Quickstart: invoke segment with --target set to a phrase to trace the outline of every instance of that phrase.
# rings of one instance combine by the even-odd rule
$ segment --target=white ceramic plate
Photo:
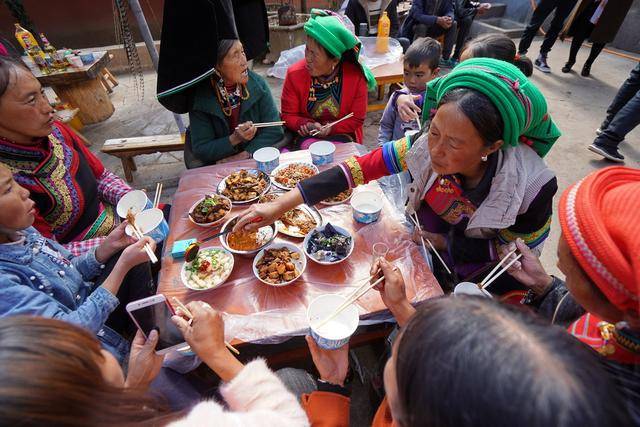
[[[287,191],[293,189],[298,184],[291,186],[287,186],[277,181],[276,178],[280,171],[292,165],[299,165],[308,167],[314,170],[315,174],[313,175],[320,173],[317,167],[311,163],[307,162],[291,162],[289,163],[283,164],[274,169],[270,176],[272,180],[274,185],[279,188]]]
[[[352,234],[345,229],[341,227],[337,226],[333,224],[332,225],[336,231],[343,235],[351,237],[351,243],[350,248],[346,256],[340,260],[334,261],[323,261],[316,258],[316,257],[309,253],[307,249],[309,241],[312,235],[316,231],[323,231],[327,224],[325,224],[311,231],[305,238],[302,245],[304,253],[313,261],[319,264],[324,265],[333,265],[338,264],[344,261],[349,258],[352,253],[354,249],[355,244],[354,239]]]
[[[227,256],[230,261],[230,267],[228,267],[226,272],[222,275],[218,279],[202,286],[201,287],[193,284],[189,281],[189,273],[187,270],[187,265],[192,263],[184,262],[181,271],[181,280],[186,287],[190,289],[199,291],[213,289],[224,283],[232,273],[234,265],[234,258],[232,254],[224,248],[218,247],[209,247],[207,248],[201,248],[198,254],[198,257],[209,252],[217,251]]]
[[[232,204],[231,200],[227,197],[220,194],[216,194],[216,196],[229,202],[230,209],[226,212],[224,216],[217,220],[213,222],[207,223],[199,223],[194,220],[191,216],[191,214],[198,204],[205,200],[206,196],[200,199],[193,204],[189,210],[188,217],[189,219],[194,225],[202,227],[213,227],[223,223],[228,216],[232,209]]]
[[[230,198],[232,204],[237,205],[249,204],[259,199],[259,197],[267,193],[271,186],[271,181],[268,175],[265,173],[256,169],[243,169],[246,170],[250,174],[257,177],[262,176],[266,180],[267,184],[265,188],[257,197],[246,200],[240,201],[236,201]],[[218,194],[222,195],[227,186],[226,181],[231,175],[229,175],[220,181],[217,187]],[[235,172],[240,172],[242,169]]]

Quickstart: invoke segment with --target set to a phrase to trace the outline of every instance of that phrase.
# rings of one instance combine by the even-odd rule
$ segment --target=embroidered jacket
[[[117,176],[105,168],[97,157],[91,153],[75,135],[72,130],[61,123],[55,121],[52,133],[39,144],[34,146],[20,145],[0,137],[0,160],[10,168],[16,181],[31,192],[31,198],[36,204],[36,217],[34,225],[44,236],[58,241],[74,254],[78,255],[98,246],[104,236],[108,235],[118,223],[114,207],[122,196],[132,189]]]

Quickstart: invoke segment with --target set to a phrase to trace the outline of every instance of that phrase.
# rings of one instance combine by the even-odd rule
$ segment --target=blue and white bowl
[[[353,217],[357,222],[366,224],[374,222],[378,220],[383,206],[382,198],[378,193],[371,191],[361,191],[351,197],[351,204],[353,211]]]
[[[334,159],[334,155],[336,148],[334,144],[328,141],[319,141],[310,145],[309,149],[311,156],[313,165],[320,166],[325,165],[333,163]]]
[[[352,304],[345,309],[333,319],[318,328],[314,327],[333,313],[339,306],[345,302],[346,298],[340,295],[334,294],[326,294],[318,297],[312,301],[307,310],[307,316],[311,335],[320,348],[330,350],[334,350],[343,346],[348,343],[352,334],[356,331],[359,320],[359,315],[357,307]]]
[[[264,147],[254,152],[253,157],[256,162],[256,166],[258,170],[265,172],[266,174],[270,174],[275,168],[279,166],[279,162],[280,152],[277,148],[271,147]]]
[[[149,236],[158,244],[159,244],[166,239],[169,233],[169,227],[164,217],[162,210],[156,208],[152,208],[144,211],[136,215],[135,218],[136,224],[140,230],[144,235]],[[130,236],[134,235],[131,225],[126,225],[125,232]]]

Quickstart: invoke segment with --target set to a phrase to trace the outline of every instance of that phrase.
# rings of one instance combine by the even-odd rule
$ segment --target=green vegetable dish
[[[183,278],[187,287],[198,290],[209,289],[214,287],[224,282],[230,274],[233,268],[233,256],[224,249],[217,248],[201,249],[194,261],[185,263]]]

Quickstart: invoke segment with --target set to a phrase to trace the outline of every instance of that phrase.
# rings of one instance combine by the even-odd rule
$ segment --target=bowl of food
[[[350,305],[329,321],[324,320],[329,317],[346,301],[345,297],[335,294],[326,294],[318,297],[311,302],[307,310],[307,317],[312,338],[315,340],[319,347],[329,350],[334,350],[343,346],[348,343],[351,336],[357,329],[359,321],[359,315],[357,307],[353,304]]]
[[[302,274],[306,267],[306,259],[303,253],[297,246],[290,243],[278,243],[270,245],[259,252],[256,256],[253,263],[253,272],[258,279],[267,285],[279,287],[289,285],[298,279]]]
[[[333,197],[328,198],[320,202],[322,203],[322,204],[331,206],[332,205],[336,205],[344,203],[350,199],[353,193],[352,189],[349,189],[344,191]]]
[[[184,262],[181,271],[181,278],[184,285],[188,288],[194,290],[205,290],[212,289],[219,286],[227,280],[233,270],[234,264],[234,260],[233,256],[228,250],[218,247],[201,248],[194,260],[190,262]]]
[[[353,217],[357,222],[366,224],[374,222],[378,220],[382,209],[383,204],[381,196],[377,193],[372,191],[361,191],[354,195],[351,200],[351,205],[353,209]]]
[[[322,225],[323,221],[322,216],[317,208],[301,204],[295,208],[284,213],[276,222],[278,232],[291,237],[299,238],[303,238],[316,227]],[[262,195],[257,203],[265,203],[274,201],[284,193],[274,193]]]
[[[328,223],[315,229],[308,234],[303,242],[303,248],[308,257],[315,262],[324,265],[334,265],[342,262],[350,256],[354,248],[354,242],[350,233],[345,229]]]
[[[235,254],[245,257],[251,257],[274,241],[277,234],[277,226],[274,224],[268,226],[262,227],[255,231],[239,231],[226,233],[219,237],[224,248]],[[237,216],[224,223],[220,232],[224,232],[234,227],[239,217]]]
[[[296,187],[299,182],[310,177],[315,175],[319,172],[316,166],[310,163],[302,162],[286,163],[279,166],[271,172],[271,177],[275,186],[284,190],[290,190]]]
[[[336,148],[334,144],[328,141],[319,141],[310,145],[309,149],[312,159],[312,163],[317,166],[326,165],[332,163],[334,160],[334,155]]]
[[[189,219],[195,225],[203,227],[213,227],[223,222],[227,215],[231,212],[232,206],[231,200],[224,196],[217,194],[212,194],[204,197],[192,205],[188,213]]]
[[[229,175],[220,182],[217,187],[218,193],[227,197],[231,200],[233,204],[245,204],[250,203],[258,199],[262,195],[268,192],[271,185],[269,175],[256,169],[242,169]]]

